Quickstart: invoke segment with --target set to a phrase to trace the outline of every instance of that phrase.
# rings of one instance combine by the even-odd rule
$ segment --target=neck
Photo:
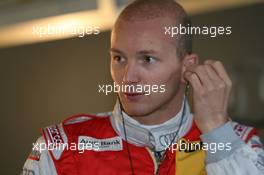
[[[158,109],[146,115],[142,116],[131,116],[140,123],[144,125],[158,125],[163,123],[169,120],[175,116],[180,110],[183,102],[184,94],[184,88],[180,88],[176,95],[175,96],[161,107]]]

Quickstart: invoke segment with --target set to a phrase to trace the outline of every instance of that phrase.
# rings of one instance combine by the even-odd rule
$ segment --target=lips
[[[141,100],[144,95],[144,93],[124,93],[124,95],[125,99],[131,102],[136,102],[140,101],[140,98]]]
[[[127,96],[135,96],[144,95],[144,93],[124,93],[126,97]]]

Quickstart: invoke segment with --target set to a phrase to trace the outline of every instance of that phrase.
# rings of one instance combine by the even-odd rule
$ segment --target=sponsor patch
[[[41,154],[39,150],[32,150],[28,158],[32,160],[39,161],[40,157]]]
[[[57,125],[52,125],[54,126],[47,127],[46,130],[48,134],[49,138],[52,144],[53,143],[64,143],[63,139],[62,138],[61,134]]]
[[[254,128],[243,125],[236,123],[235,124],[233,127],[234,130],[237,136],[238,136],[243,140],[246,142],[248,141],[249,138],[250,140],[251,135],[252,137],[251,133],[253,134],[255,132]]]
[[[122,140],[121,137],[115,137],[103,139],[99,139],[87,136],[79,136],[78,139],[78,148],[81,150],[85,150],[102,151],[119,151],[123,150]]]

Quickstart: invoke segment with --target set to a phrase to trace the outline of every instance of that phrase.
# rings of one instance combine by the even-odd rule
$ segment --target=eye
[[[147,63],[154,63],[156,60],[156,58],[151,56],[147,56],[147,55],[143,57],[144,62]]]
[[[117,56],[113,56],[112,58],[115,62],[120,63],[121,63],[125,62],[125,58],[121,56],[115,55]]]

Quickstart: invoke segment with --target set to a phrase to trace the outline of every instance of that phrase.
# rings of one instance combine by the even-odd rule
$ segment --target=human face
[[[164,18],[158,18],[149,20],[131,22],[119,21],[112,31],[111,42],[111,75],[113,80],[116,84],[131,85],[156,85],[159,87],[164,84],[165,92],[156,93],[152,93],[149,95],[134,92],[130,93],[119,92],[118,95],[124,109],[130,116],[139,117],[151,115],[160,110],[170,110],[168,106],[173,106],[179,98],[179,88],[183,85],[182,78],[182,61],[177,57],[175,44],[172,38],[164,34],[164,28],[167,24],[171,24],[171,20]]]

